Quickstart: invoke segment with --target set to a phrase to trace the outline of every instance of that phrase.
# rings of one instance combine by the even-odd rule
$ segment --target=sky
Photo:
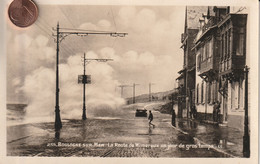
[[[108,104],[110,108],[115,108],[119,105],[125,102],[120,96],[120,90],[119,85],[131,85],[134,83],[141,84],[136,87],[136,95],[148,93],[148,86],[150,82],[155,83],[152,87],[153,92],[172,90],[175,86],[176,79],[183,64],[183,52],[181,48],[181,34],[184,30],[184,24],[185,6],[92,6],[88,5],[82,6],[61,6],[41,5],[39,8],[39,16],[36,22],[30,27],[21,29],[16,27],[8,21],[7,26],[7,103],[27,103],[29,111],[37,110],[38,107],[46,108],[50,108],[54,105],[55,95],[55,74],[56,44],[52,35],[56,32],[51,28],[56,28],[58,21],[61,28],[122,32],[128,33],[127,37],[121,37],[115,38],[108,35],[95,35],[83,36],[69,35],[62,40],[60,46],[60,96],[62,107],[68,110],[80,108],[82,97],[82,85],[77,83],[77,76],[83,73],[82,57],[85,52],[87,58],[111,58],[114,60],[104,63],[94,61],[87,64],[86,73],[92,76],[92,84],[87,85],[87,105],[104,104]],[[132,97],[132,87],[124,88],[124,93],[123,97]]]

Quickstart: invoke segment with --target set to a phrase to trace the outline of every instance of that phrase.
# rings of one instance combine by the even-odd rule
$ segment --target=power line
[[[35,23],[42,31],[43,32],[49,36],[53,39],[54,39],[52,35],[50,33],[52,33],[52,31],[50,30],[50,32],[48,32],[48,29],[50,29],[52,29],[47,26],[49,24],[45,24],[46,31],[42,26],[45,26],[39,21],[38,21]],[[73,49],[72,51],[68,45],[65,46],[61,45],[61,47],[65,49],[66,52],[70,54],[73,53]],[[41,20],[40,18],[39,20]]]
[[[110,8],[112,15],[113,20],[115,28],[116,32],[117,31],[117,27],[115,21],[113,11],[111,5]]]
[[[61,7],[59,7],[59,9],[64,16],[72,26],[73,27],[75,28],[74,24],[72,22],[68,17],[66,13],[63,11]],[[80,47],[77,43],[76,46],[79,48],[77,49],[82,49],[80,48],[86,46],[87,44],[88,45],[84,39],[82,38],[80,38],[86,45],[82,46],[82,44],[80,41],[79,45],[80,43],[81,45]],[[69,30],[72,30],[77,31],[77,30],[70,28],[59,28],[62,29],[67,30],[65,29]],[[75,44],[74,45],[75,47]]]

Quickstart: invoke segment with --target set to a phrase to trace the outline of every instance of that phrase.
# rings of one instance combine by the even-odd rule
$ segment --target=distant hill
[[[170,101],[172,96],[171,96],[172,94],[177,95],[177,91],[175,90],[168,90],[170,91],[165,91],[161,92],[151,93],[151,100],[154,101]],[[148,102],[149,100],[149,94],[141,94],[143,95],[139,95],[135,97],[135,102],[137,103]],[[126,101],[129,103],[127,104],[132,104],[133,102],[133,98],[131,97],[127,98],[126,97]]]

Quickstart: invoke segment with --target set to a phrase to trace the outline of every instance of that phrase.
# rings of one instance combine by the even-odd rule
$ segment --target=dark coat
[[[148,120],[152,121],[153,119],[153,114],[151,113],[149,113]]]

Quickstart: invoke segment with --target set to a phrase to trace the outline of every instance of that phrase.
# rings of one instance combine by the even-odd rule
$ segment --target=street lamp
[[[94,60],[100,62],[105,62],[114,60],[112,59],[92,59],[86,58],[85,54],[84,52],[84,56],[83,67],[84,65],[83,74],[82,82],[83,84],[83,109],[82,120],[86,120],[87,119],[86,115],[86,111],[85,98],[86,97],[85,94],[85,85],[91,83],[90,75],[86,75],[85,72],[86,74],[86,62],[89,62]]]
[[[59,25],[59,21],[57,24],[57,28],[55,29],[53,28],[54,32],[55,30],[57,34],[52,36],[56,36],[56,40],[55,40],[57,44],[56,55],[56,87],[55,112],[55,131],[59,131],[62,127],[61,119],[60,116],[59,97],[59,90],[60,92],[59,85],[59,43],[68,36],[71,35],[83,36],[94,35],[109,35],[112,37],[123,37],[128,34],[126,33],[108,32],[102,32],[98,31],[92,32],[85,32],[86,30],[71,29],[68,31],[64,31],[65,30],[67,29],[63,28],[60,28]],[[63,30],[63,31],[61,31],[59,30]]]
[[[248,124],[248,75],[249,69],[246,65],[244,69],[245,81],[245,98],[244,100],[245,104],[244,111],[245,109],[244,120],[244,128],[243,145],[243,155],[244,157],[248,157],[249,159],[250,155],[250,140]]]

